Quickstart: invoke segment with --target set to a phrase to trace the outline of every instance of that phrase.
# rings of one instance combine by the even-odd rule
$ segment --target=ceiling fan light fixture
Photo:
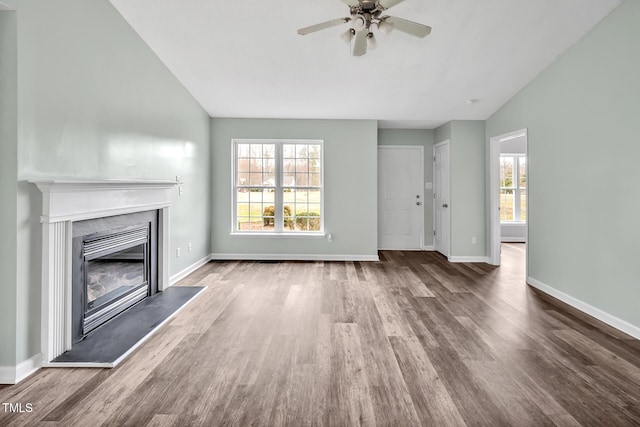
[[[344,33],[340,35],[340,37],[345,43],[350,44],[355,34],[355,32],[352,28],[348,28]]]
[[[385,34],[385,35],[389,33],[393,30],[394,26],[393,24],[388,22],[384,19],[381,19],[378,24],[378,29],[379,29],[381,33]]]
[[[377,40],[375,39],[375,35],[371,32],[370,31],[367,35],[367,48],[370,49],[375,49],[377,46]]]

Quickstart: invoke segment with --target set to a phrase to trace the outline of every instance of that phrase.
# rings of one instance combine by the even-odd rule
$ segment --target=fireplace
[[[42,287],[41,350],[43,366],[58,366],[51,361],[72,348],[74,342],[102,329],[98,326],[109,320],[113,314],[134,304],[142,297],[169,287],[169,222],[172,191],[176,185],[175,181],[39,179],[30,181],[42,191]],[[114,287],[107,278],[117,262],[128,266],[120,273],[131,280]],[[83,277],[84,284],[80,285],[74,281],[74,277]],[[84,287],[85,297],[78,291],[77,286]],[[103,278],[92,285],[91,279]],[[145,243],[143,228],[148,230]]]
[[[153,211],[75,222],[73,226],[72,261],[72,306],[73,343],[80,341],[97,328],[149,296],[157,292],[157,211]]]

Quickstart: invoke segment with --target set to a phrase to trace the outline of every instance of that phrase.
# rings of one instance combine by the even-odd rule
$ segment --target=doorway
[[[422,146],[378,146],[378,249],[399,250],[422,250],[424,238],[424,192],[423,188],[424,176],[424,150]]]
[[[448,140],[437,144],[433,147],[434,167],[434,244],[435,250],[446,256],[448,258],[450,254],[450,203],[450,144]]]
[[[523,129],[490,138],[490,157],[489,162],[490,174],[489,178],[490,190],[490,206],[491,240],[490,263],[494,265],[501,265],[501,250],[503,242],[516,243],[524,243],[524,251],[527,252],[528,232],[528,192],[529,188],[528,143],[527,129]]]

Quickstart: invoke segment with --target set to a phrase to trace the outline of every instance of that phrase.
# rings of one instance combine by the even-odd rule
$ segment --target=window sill
[[[281,233],[271,232],[232,232],[228,234],[233,237],[248,237],[252,238],[256,237],[261,238],[299,238],[303,237],[310,238],[324,239],[327,235],[323,232],[302,232],[292,233],[286,232]]]

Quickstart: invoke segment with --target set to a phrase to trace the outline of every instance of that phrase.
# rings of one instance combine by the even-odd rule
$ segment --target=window
[[[526,218],[527,176],[526,178],[527,168],[526,158],[524,154],[500,154],[500,218],[501,222],[525,222]]]
[[[284,234],[323,233],[323,141],[311,140],[233,140],[233,232],[238,233],[280,233]]]

